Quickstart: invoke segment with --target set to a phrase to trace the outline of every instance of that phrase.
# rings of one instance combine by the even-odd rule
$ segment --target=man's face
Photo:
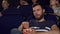
[[[38,6],[33,7],[33,13],[36,19],[41,19],[43,16],[44,12],[40,5],[36,5]]]
[[[56,5],[57,4],[57,0],[50,0],[50,5]]]
[[[7,8],[9,5],[7,1],[2,1],[2,6],[3,8]]]

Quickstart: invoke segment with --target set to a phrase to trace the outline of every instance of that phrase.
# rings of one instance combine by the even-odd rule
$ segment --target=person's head
[[[8,8],[9,4],[7,0],[3,0],[2,3],[2,8],[4,9]]]
[[[31,7],[33,7],[33,14],[35,18],[39,20],[43,18],[44,17],[44,13],[45,11],[42,6],[38,4],[35,4]]]
[[[50,5],[57,5],[59,2],[59,0],[50,0]]]
[[[38,0],[32,0],[32,3],[35,4],[39,3]]]
[[[37,0],[32,0],[33,3],[37,2]]]
[[[25,0],[19,0],[19,4],[22,5],[28,5],[28,2]]]

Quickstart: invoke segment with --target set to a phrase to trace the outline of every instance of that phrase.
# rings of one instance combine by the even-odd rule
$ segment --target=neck
[[[44,17],[41,19],[36,21],[41,22],[45,21]]]

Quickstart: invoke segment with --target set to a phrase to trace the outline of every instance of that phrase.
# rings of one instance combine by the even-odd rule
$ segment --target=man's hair
[[[32,5],[33,9],[34,7],[39,5],[39,7],[40,5],[43,10],[43,6],[40,4],[34,4]]]

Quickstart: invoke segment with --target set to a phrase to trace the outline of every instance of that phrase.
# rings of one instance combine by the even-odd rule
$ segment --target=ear
[[[43,13],[45,13],[45,9],[43,9]]]

